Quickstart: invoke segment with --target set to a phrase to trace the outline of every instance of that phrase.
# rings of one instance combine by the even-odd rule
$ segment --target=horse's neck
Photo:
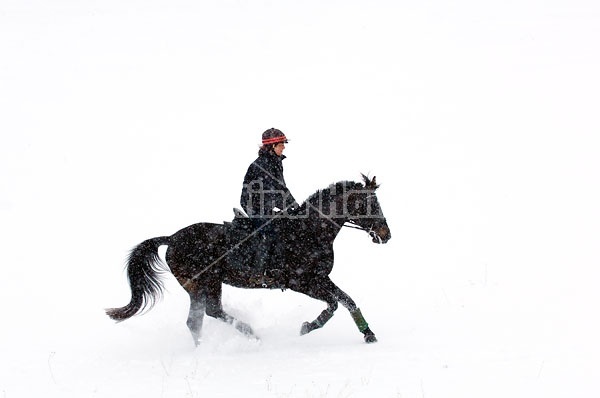
[[[347,220],[343,219],[335,218],[337,219],[332,219],[328,220],[328,224],[330,224],[332,228],[332,235],[333,233],[332,239],[335,240],[335,239],[341,230],[346,221]]]
[[[319,213],[310,218],[310,223],[312,227],[313,233],[321,236],[327,236],[331,237],[332,242],[335,239],[346,221],[346,219],[342,218],[335,218],[325,214]]]
[[[312,219],[313,228],[315,228],[315,233],[326,233],[334,239],[340,231],[347,220],[347,217],[339,216],[335,212],[344,211],[340,206],[344,206],[337,202],[343,199],[338,196],[340,195],[332,194],[331,189],[329,189],[318,192],[315,196],[316,200],[315,202],[307,201],[307,212],[313,213],[308,217]]]

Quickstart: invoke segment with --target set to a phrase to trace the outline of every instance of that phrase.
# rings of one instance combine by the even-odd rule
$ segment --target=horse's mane
[[[353,190],[357,190],[364,189],[364,184],[352,181],[340,181],[332,184],[326,188],[318,190],[307,198],[299,207],[299,211],[302,212],[306,211],[308,205],[310,204],[312,208],[318,207],[320,203],[329,201],[332,196],[339,192],[347,192]]]
[[[379,186],[376,181],[376,177],[370,178],[364,174],[361,174],[363,179],[363,183],[352,181],[342,181],[332,184],[328,187],[317,191],[306,199],[299,207],[299,213],[303,214],[307,214],[306,212],[308,208],[317,208],[324,203],[330,202],[333,195],[334,196],[339,195],[340,192],[343,193],[362,190],[377,190]]]

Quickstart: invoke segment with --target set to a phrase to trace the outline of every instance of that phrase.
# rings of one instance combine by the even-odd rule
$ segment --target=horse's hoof
[[[304,335],[308,333],[312,330],[310,327],[311,326],[309,322],[304,322],[302,325],[300,332],[300,335]]]
[[[371,332],[372,333],[367,333],[364,335],[364,339],[366,343],[374,343],[378,341],[375,335]]]
[[[251,337],[256,337],[251,327],[247,324],[243,322],[238,321],[235,325],[235,328],[240,332],[246,336]]]

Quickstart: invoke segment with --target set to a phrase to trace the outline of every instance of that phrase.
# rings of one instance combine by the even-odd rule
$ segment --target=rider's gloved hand
[[[285,209],[285,213],[288,215],[296,215],[298,212],[299,206],[295,201]]]

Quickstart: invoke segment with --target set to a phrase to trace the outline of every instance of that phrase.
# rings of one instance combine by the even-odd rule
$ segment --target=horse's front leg
[[[348,309],[356,325],[361,333],[363,333],[365,342],[370,343],[378,342],[375,334],[371,330],[367,322],[354,301],[349,295],[344,292],[327,277],[326,288],[344,307]]]
[[[325,302],[327,306],[316,319],[311,322],[304,322],[301,327],[300,334],[304,335],[324,326],[333,316],[338,306],[337,301],[333,295],[322,287],[324,280],[313,280],[308,284],[302,284],[292,287],[293,290],[306,295],[317,300]]]

